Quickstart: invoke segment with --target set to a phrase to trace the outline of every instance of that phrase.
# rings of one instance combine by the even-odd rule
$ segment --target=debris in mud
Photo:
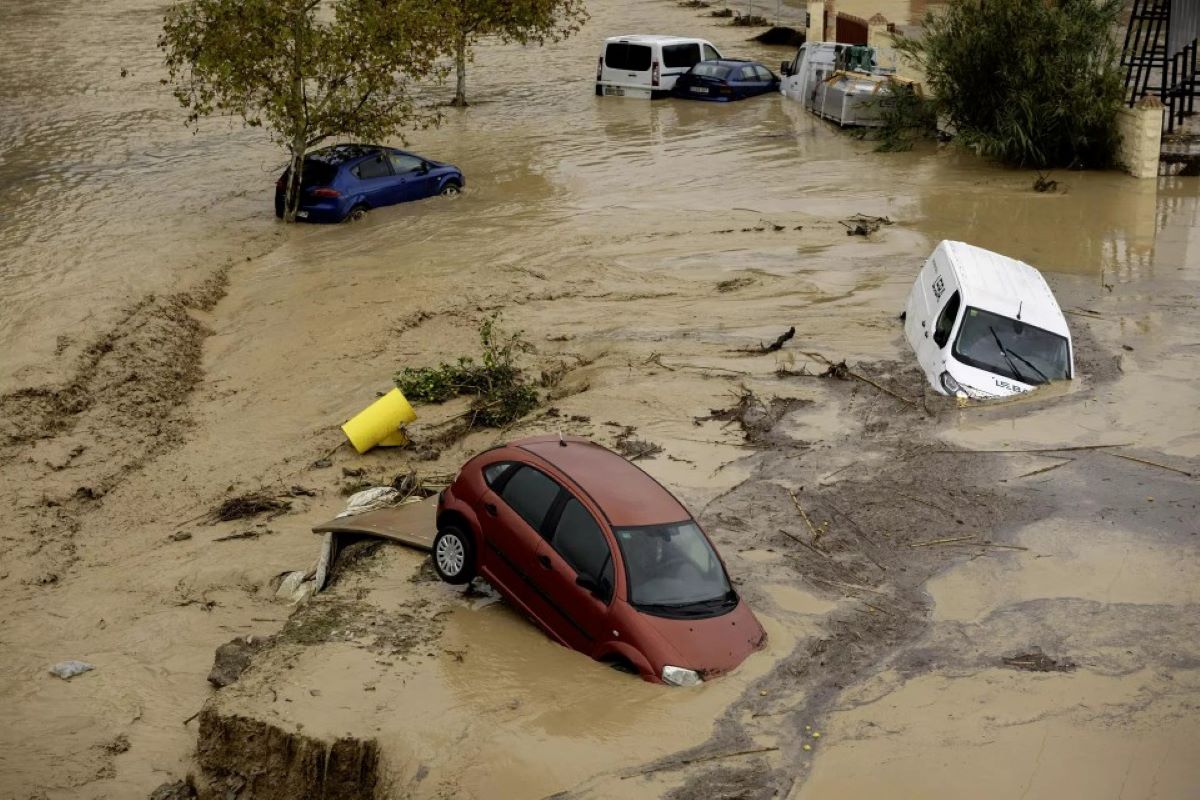
[[[1056,660],[1044,654],[1040,648],[1035,647],[1029,652],[1010,657],[1003,657],[1002,660],[1005,665],[1021,670],[1037,672],[1071,672],[1078,666],[1071,660],[1067,658]]]
[[[213,539],[214,542],[218,542],[233,541],[249,539],[256,539],[264,533],[272,533],[272,530],[266,529],[261,531],[249,529],[247,530],[238,532]]]
[[[614,443],[614,450],[629,460],[634,461],[644,458],[652,458],[664,452],[664,448],[656,443],[636,438],[636,428],[632,426],[623,426],[621,431],[617,436]]]
[[[1037,177],[1034,182],[1032,187],[1035,192],[1042,193],[1052,193],[1057,191],[1058,187],[1058,182],[1039,172]]]
[[[177,542],[189,540],[193,537],[190,532],[182,531],[178,531],[167,538],[171,541]]]
[[[731,20],[730,25],[737,27],[764,27],[769,25],[769,21],[764,17],[760,15],[748,14],[738,14]]]
[[[812,402],[804,399],[775,397],[765,402],[743,385],[739,389],[736,401],[732,406],[724,409],[711,409],[708,415],[695,417],[692,422],[699,426],[702,422],[715,420],[729,422],[737,422],[742,428],[745,440],[752,444],[761,444],[769,440],[770,433],[780,419],[792,411]]]
[[[775,352],[781,349],[785,343],[792,339],[795,335],[796,330],[794,326],[790,326],[788,330],[776,338],[769,346],[760,342],[758,348],[748,348],[744,351],[755,354],[765,354]]]
[[[77,660],[67,660],[57,663],[49,668],[49,672],[64,680],[68,680],[76,676],[95,669],[93,665]]]
[[[540,401],[537,390],[516,363],[517,355],[532,352],[533,348],[520,331],[508,334],[497,328],[498,314],[484,318],[478,331],[483,358],[478,363],[470,356],[460,356],[455,364],[443,362],[437,367],[414,368],[406,367],[395,375],[396,386],[408,397],[417,402],[440,403],[462,395],[473,395],[471,406],[465,416],[465,432],[475,427],[502,427],[519,419],[534,409]]]
[[[775,26],[757,35],[751,40],[767,45],[785,46],[797,48],[806,42],[806,36],[804,32],[785,26]]]
[[[298,485],[292,485],[289,490],[289,494],[293,497],[315,497],[317,493],[315,490]]]
[[[885,216],[872,216],[857,214],[851,217],[839,221],[847,230],[847,236],[860,236],[867,237],[876,232],[882,227],[894,224],[892,220]]]
[[[213,666],[207,678],[208,682],[219,689],[235,683],[251,662],[253,655],[270,643],[273,637],[250,636],[238,637],[218,647],[215,653]]]
[[[290,501],[282,500],[261,490],[240,495],[226,500],[211,513],[214,521],[229,521],[251,517],[266,513],[277,516],[291,510],[292,505]]]
[[[343,477],[354,478],[358,478],[363,477],[366,473],[365,468],[358,468],[342,467],[342,473]]]
[[[314,461],[311,466],[315,469],[324,469],[332,466],[332,461],[329,457],[324,457]]]
[[[679,7],[686,8],[707,8],[711,6],[711,3],[704,0],[683,0],[678,3]]]
[[[195,800],[198,796],[192,776],[188,775],[186,779],[161,784],[150,794],[148,800]]]
[[[104,750],[111,755],[118,755],[130,751],[131,745],[127,734],[121,733],[116,736],[110,741],[99,746]]]
[[[724,9],[715,10],[710,13],[710,16],[717,18],[730,18],[734,16],[734,11],[729,8],[722,8]]]
[[[721,281],[716,284],[716,288],[718,292],[725,293],[731,292],[752,285],[756,283],[755,279],[747,276],[742,276]]]
[[[850,380],[851,374],[845,360],[835,363],[830,363],[826,370],[821,373],[819,377],[826,378],[833,378],[839,380]]]

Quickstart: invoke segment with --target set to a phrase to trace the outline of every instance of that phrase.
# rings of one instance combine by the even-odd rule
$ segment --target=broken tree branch
[[[774,746],[754,748],[730,752],[713,754],[692,758],[683,759],[673,762],[648,768],[635,773],[621,776],[622,780],[645,775],[660,771],[675,769],[697,763],[749,755],[778,751],[780,747]]]
[[[823,557],[828,558],[830,557],[828,553],[803,540],[799,537],[783,528],[779,528],[778,531],[804,547]]]
[[[976,535],[967,535],[963,536],[915,542],[909,544],[909,548],[914,548],[965,542],[977,539]]]
[[[1110,452],[1108,455],[1145,465],[1156,467],[1183,475],[1189,477],[1196,477],[1195,474],[1184,470],[1138,457],[1117,453]]]

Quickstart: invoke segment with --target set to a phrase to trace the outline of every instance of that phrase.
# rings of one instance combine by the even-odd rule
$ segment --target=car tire
[[[450,180],[443,186],[439,194],[445,197],[454,197],[461,194],[461,184],[454,180]]]
[[[356,222],[361,221],[366,218],[369,208],[365,205],[358,205],[350,210],[345,219],[350,222]]]
[[[448,525],[440,529],[433,543],[432,554],[434,568],[440,579],[446,583],[458,585],[469,583],[475,576],[476,568],[473,538],[456,526]]]

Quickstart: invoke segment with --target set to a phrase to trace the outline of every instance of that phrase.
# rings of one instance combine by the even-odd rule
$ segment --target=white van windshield
[[[1017,320],[972,307],[967,307],[953,350],[954,356],[965,364],[1032,385],[1038,385],[1071,378],[1068,340],[1061,336]]]
[[[722,564],[707,539],[695,523],[691,520],[674,524],[620,528],[615,531],[627,573],[629,603],[652,613],[695,616],[727,610],[736,600]]]

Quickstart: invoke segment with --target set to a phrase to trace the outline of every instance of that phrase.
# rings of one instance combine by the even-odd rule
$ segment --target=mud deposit
[[[268,203],[279,159],[258,135],[216,123],[190,135],[158,82],[157,1],[2,5],[0,175],[16,188],[0,197],[0,496],[10,513],[0,533],[0,798],[143,798],[156,788],[210,797],[613,798],[1193,798],[1200,783],[1200,381],[1200,189],[1193,178],[1135,181],[1118,174],[1056,174],[1058,193],[1031,192],[1033,178],[936,145],[882,155],[773,96],[729,105],[596,99],[591,80],[601,37],[624,30],[695,32],[733,53],[776,64],[790,53],[746,40],[756,33],[665,0],[598,3],[579,37],[542,49],[485,45],[468,75],[473,106],[412,137],[411,149],[460,165],[469,179],[464,196],[377,210],[362,224],[329,227],[276,225]],[[470,594],[435,581],[423,555],[400,547],[356,545],[329,590],[298,609],[276,595],[282,575],[312,566],[321,541],[309,529],[339,512],[349,491],[411,475],[444,482],[468,456],[501,440],[562,430],[623,448],[691,508],[718,544],[733,578],[769,632],[769,645],[731,674],[687,691],[646,684],[553,644],[486,589]],[[1007,403],[962,408],[928,393],[896,321],[916,269],[940,238],[964,239],[1041,267],[1072,324],[1079,379]],[[492,312],[534,345],[520,363],[538,385],[539,408],[505,430],[454,431],[468,400],[418,408],[414,448],[354,454],[338,426],[389,388],[397,370],[478,355],[477,326]],[[218,690],[207,681],[216,647],[246,636],[270,638],[233,682]],[[904,21],[909,5],[840,5],[843,11]],[[868,236],[848,236],[841,222],[858,214],[892,220]],[[46,669],[71,658],[95,668],[66,682]]]

